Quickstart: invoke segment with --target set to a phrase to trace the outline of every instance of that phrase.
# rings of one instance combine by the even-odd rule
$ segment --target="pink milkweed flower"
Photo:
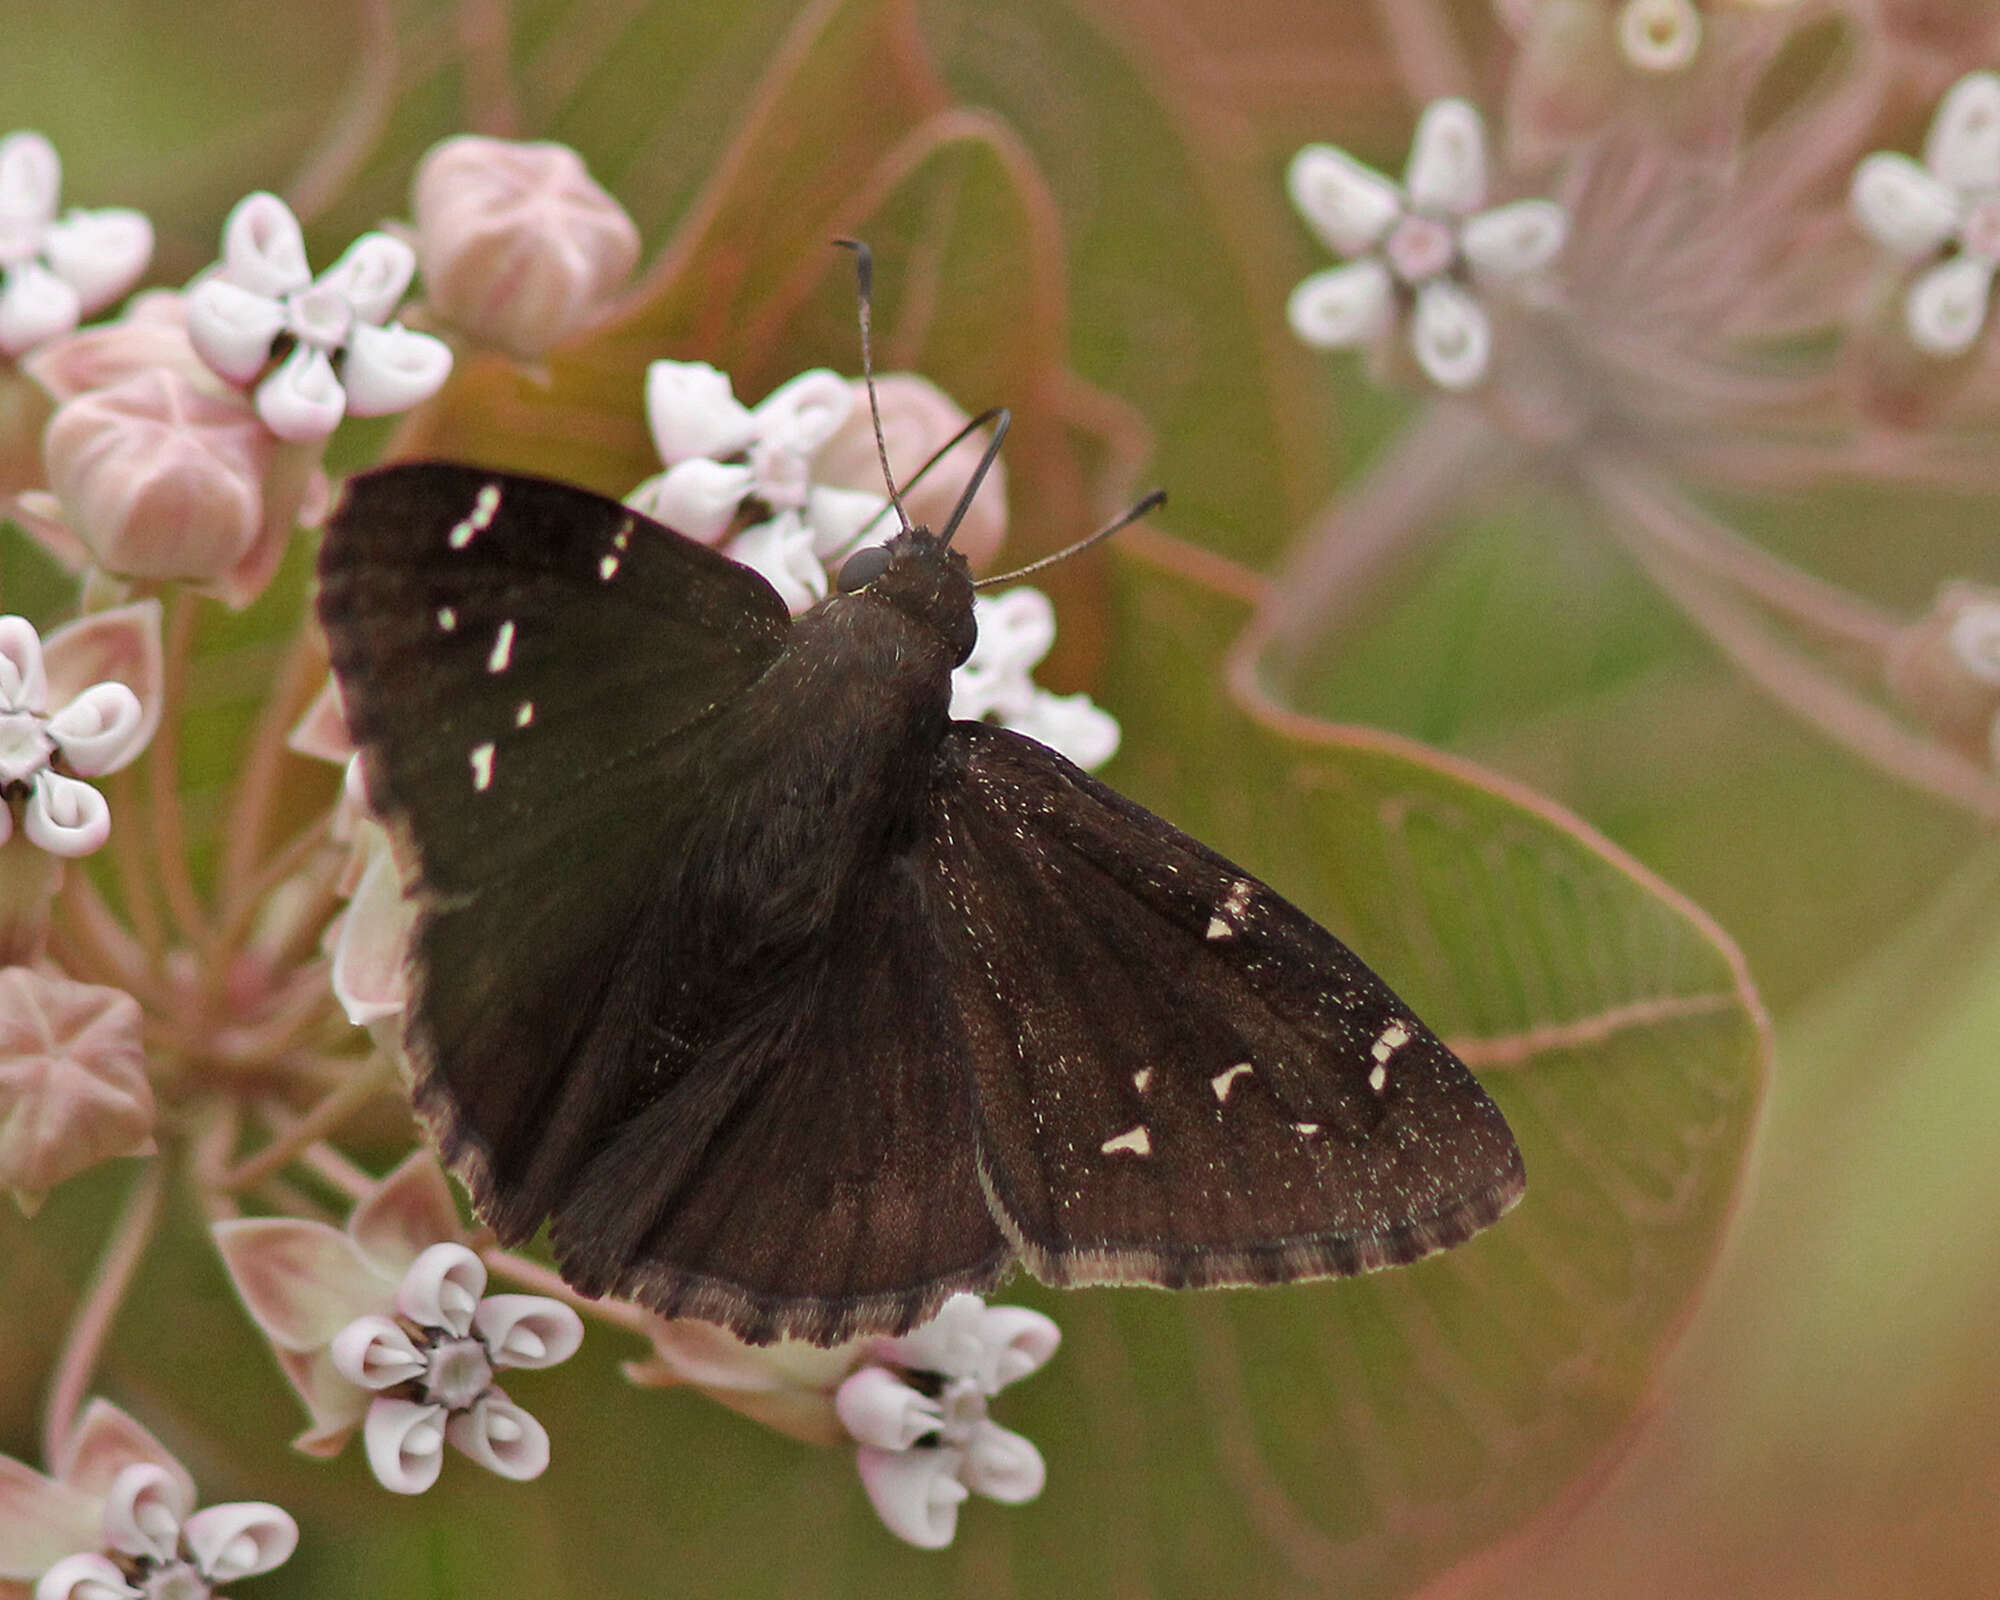
[[[1564,208],[1547,199],[1528,199],[1486,209],[1487,163],[1483,125],[1477,111],[1464,100],[1446,99],[1427,106],[1416,128],[1404,184],[1398,184],[1331,145],[1309,145],[1297,153],[1288,172],[1289,193],[1303,217],[1346,264],[1314,274],[1297,285],[1288,304],[1288,318],[1298,338],[1321,349],[1377,344],[1406,322],[1409,350],[1432,381],[1448,391],[1469,390],[1485,378],[1491,358],[1492,326],[1481,292],[1487,284],[1526,280],[1549,264],[1563,247],[1570,225]]]
[[[267,1502],[234,1502],[196,1510],[197,1490],[187,1471],[148,1431],[117,1407],[101,1399],[90,1402],[52,1463],[54,1477],[44,1477],[12,1459],[0,1457],[0,1592],[26,1595],[28,1583],[36,1600],[210,1600],[218,1586],[270,1571],[289,1559],[299,1539],[292,1516]]]
[[[121,208],[71,211],[57,218],[62,166],[53,145],[39,133],[22,131],[0,139],[0,352],[13,358],[74,329],[82,318],[114,302],[136,283],[150,260],[154,240],[150,224],[140,212]]]
[[[379,1482],[398,1493],[419,1493],[436,1481],[447,1441],[500,1475],[523,1479],[539,1475],[549,1458],[547,1433],[493,1382],[496,1371],[554,1366],[576,1352],[583,1334],[580,1318],[562,1302],[531,1295],[485,1295],[486,1266],[467,1248],[444,1175],[427,1152],[406,1160],[355,1207],[344,1229],[287,1218],[237,1219],[215,1224],[214,1237],[233,1282],[312,1416],[312,1425],[294,1444],[308,1454],[334,1455],[356,1426],[363,1426],[368,1459]]]
[[[909,520],[940,530],[956,506],[984,450],[987,441],[981,433],[968,436],[947,452],[919,482],[913,476],[970,421],[966,413],[942,390],[920,374],[892,373],[877,377],[875,387],[887,452]],[[882,472],[864,383],[851,381],[853,402],[847,418],[822,447],[814,459],[815,482],[878,496],[883,492]],[[1003,542],[1007,525],[1006,464],[996,459],[952,541],[977,571],[992,559]],[[883,538],[894,531],[893,512],[876,530]]]
[[[973,1492],[1007,1504],[1023,1503],[1039,1495],[1047,1477],[1042,1457],[1030,1440],[991,1421],[986,1402],[1009,1384],[1036,1371],[1053,1355],[1061,1336],[1051,1319],[1024,1307],[986,1305],[978,1296],[963,1294],[951,1297],[931,1322],[900,1338],[875,1341],[869,1360],[842,1383],[834,1401],[842,1426],[857,1442],[857,1466],[875,1510],[892,1533],[921,1548],[943,1548],[954,1538],[959,1505]]]
[[[30,1211],[45,1191],[106,1159],[153,1153],[154,1099],[145,1068],[141,1012],[135,999],[119,990],[77,982],[25,966],[0,967],[0,1181]]]
[[[524,143],[463,134],[435,145],[419,164],[413,187],[416,245],[428,307],[455,328],[522,360],[537,359],[585,327],[629,276],[640,254],[639,231],[622,207],[590,177],[581,156],[561,143]]]
[[[150,719],[138,694],[124,682],[106,680],[76,690],[51,711],[51,681],[41,636],[24,617],[0,617],[0,799],[0,844],[12,834],[15,805],[19,805],[23,833],[39,849],[67,859],[92,853],[105,842],[111,826],[108,806],[98,792],[83,780],[112,773],[134,760],[150,736],[158,711]]]
[[[1912,343],[1929,354],[1948,358],[1968,350],[1984,326],[1995,272],[2000,268],[2000,74],[1982,70],[1961,78],[1941,100],[1926,138],[1922,164],[1898,152],[1876,151],[1857,166],[1849,195],[1854,215],[1864,230],[1895,255],[1912,263],[1940,256],[1913,280],[1904,303],[1905,325]]]
[[[382,232],[365,234],[317,279],[310,274],[299,225],[288,207],[274,195],[256,192],[237,204],[224,224],[222,263],[188,290],[188,332],[194,347],[215,372],[237,385],[255,387],[255,409],[273,435],[303,444],[327,438],[345,415],[373,416],[402,411],[430,397],[442,386],[452,367],[451,351],[442,341],[389,320],[404,298],[416,266],[411,246]]]
[[[117,319],[83,328],[45,343],[21,361],[21,367],[58,405],[92,390],[105,388],[155,368],[169,368],[199,388],[218,395],[231,392],[200,358],[187,335],[186,296],[179,290],[151,289],[134,296]]]

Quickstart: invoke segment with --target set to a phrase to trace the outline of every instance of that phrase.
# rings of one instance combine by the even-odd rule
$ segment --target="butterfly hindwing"
[[[446,1153],[469,1177],[482,1210],[509,1237],[531,1232],[555,1194],[553,1174],[580,1153],[594,1106],[624,1092],[591,1076],[579,1055],[599,1028],[621,941],[643,902],[650,864],[670,844],[672,799],[691,804],[687,736],[766,669],[791,631],[784,605],[758,575],[599,496],[558,484],[459,467],[418,464],[356,478],[330,527],[321,560],[320,612],[372,799],[397,836],[407,886],[419,903],[407,1036],[417,1073],[416,1100]]]
[[[932,852],[943,905],[936,916],[973,1062],[984,1182],[1002,1222],[1035,1275],[1054,1282],[1143,1281],[1175,1286],[1259,1282],[1344,1274],[1407,1261],[1459,1242],[1498,1217],[1523,1189],[1520,1155],[1498,1111],[1467,1072],[1380,980],[1331,935],[1260,882],[1033,741],[1002,730],[959,722],[946,742]]]

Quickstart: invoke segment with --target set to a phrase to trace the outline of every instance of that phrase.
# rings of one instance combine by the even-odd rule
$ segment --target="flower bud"
[[[145,1070],[138,1003],[119,990],[78,983],[17,966],[0,970],[0,1185],[36,1194],[106,1159],[150,1150],[154,1106]]]
[[[58,405],[86,392],[111,386],[153,368],[168,368],[187,378],[197,388],[222,393],[189,338],[187,297],[175,290],[150,290],[135,297],[118,320],[88,327],[39,347],[21,363],[22,368]]]
[[[205,582],[217,580],[242,561],[257,543],[263,525],[262,480],[270,458],[271,443],[251,410],[239,401],[203,394],[172,370],[154,369],[70,401],[58,410],[44,437],[44,459],[50,483],[71,531],[104,569],[125,576]]]
[[[918,483],[909,482],[935,452],[966,424],[969,418],[944,391],[918,375],[892,373],[876,379],[877,397],[889,459],[910,521],[942,530],[986,448],[984,436],[976,432],[953,447]],[[879,495],[886,493],[864,384],[852,383],[853,403],[843,422],[812,458],[814,482]],[[1005,536],[1007,517],[1005,467],[996,460],[952,542],[976,568],[988,563]]]
[[[535,360],[580,330],[627,279],[638,259],[641,240],[629,215],[590,177],[580,156],[562,144],[513,142],[468,135],[445,140],[426,154],[415,177],[413,202],[426,299],[436,314],[476,338],[521,359]]]

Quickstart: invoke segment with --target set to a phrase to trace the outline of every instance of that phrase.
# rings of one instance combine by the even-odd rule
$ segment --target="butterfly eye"
[[[840,569],[837,580],[839,589],[845,593],[855,592],[882,575],[891,564],[891,554],[886,546],[876,545],[863,548],[850,556]]]

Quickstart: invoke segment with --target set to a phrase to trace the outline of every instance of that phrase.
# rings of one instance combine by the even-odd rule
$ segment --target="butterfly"
[[[830,596],[795,619],[758,573],[613,501],[565,484],[456,465],[409,463],[355,477],[326,530],[317,604],[372,805],[388,825],[416,913],[404,1034],[418,1116],[503,1242],[525,1241],[547,1220],[559,1270],[576,1289],[720,1323],[752,1343],[906,1332],[958,1291],[990,1291],[1020,1263],[1047,1283],[1260,1284],[1355,1273],[1410,1261],[1466,1240],[1520,1197],[1525,1172],[1510,1130],[1468,1071],[1346,946],[1256,878],[1026,736],[949,716],[951,674],[975,644],[974,587],[963,556],[921,526],[849,557]]]

